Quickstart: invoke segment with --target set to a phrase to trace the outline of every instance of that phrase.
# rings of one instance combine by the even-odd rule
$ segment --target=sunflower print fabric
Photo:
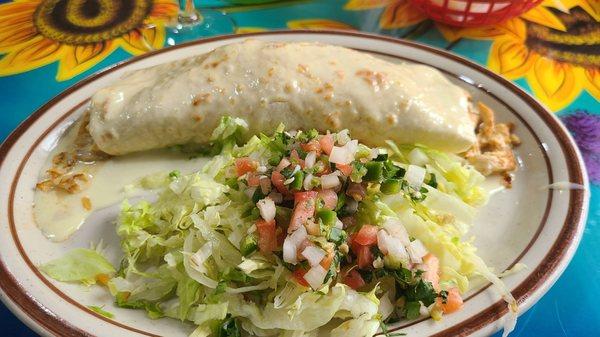
[[[132,55],[138,55],[163,46],[165,42],[165,32],[163,24],[175,16],[178,11],[178,4],[171,0],[19,0],[0,5],[0,54],[4,54],[0,62],[0,77],[24,72],[56,62],[59,63],[56,81],[69,79],[91,68],[120,47]]]
[[[492,40],[487,63],[488,68],[512,80],[525,79],[535,96],[553,110],[558,111],[568,106],[585,90],[597,100],[600,100],[600,1],[596,0],[550,0],[518,17],[496,25],[478,28],[457,28],[438,23],[434,25],[448,43],[455,43],[461,39]],[[379,26],[383,29],[403,28],[424,23],[428,19],[411,6],[409,0],[350,0],[344,7],[349,10],[363,10],[375,8],[384,8],[379,20]]]

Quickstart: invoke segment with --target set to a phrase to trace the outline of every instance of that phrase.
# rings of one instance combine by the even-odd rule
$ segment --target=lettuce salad
[[[96,251],[80,250],[42,268],[49,276],[65,281],[99,282],[107,286],[118,307],[144,309],[151,318],[170,317],[196,325],[191,336],[317,336],[320,330],[332,336],[373,336],[380,328],[386,331],[387,324],[428,314],[436,320],[463,307],[462,296],[468,289],[471,277],[482,276],[498,286],[515,315],[516,303],[497,276],[488,269],[470,242],[460,239],[470,230],[477,206],[484,205],[487,195],[479,185],[485,178],[459,157],[417,145],[401,146],[392,143],[386,148],[370,148],[351,138],[347,131],[321,134],[314,130],[286,131],[282,124],[272,135],[254,135],[241,147],[246,124],[242,119],[225,118],[213,134],[212,151],[220,153],[198,172],[184,176],[175,171],[153,182],[163,189],[155,203],[124,204],[117,222],[117,230],[124,255],[121,265],[114,271]],[[74,273],[69,266],[83,266],[87,270]]]

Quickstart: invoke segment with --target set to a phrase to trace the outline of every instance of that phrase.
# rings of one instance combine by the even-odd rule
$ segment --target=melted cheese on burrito
[[[390,63],[363,53],[336,46],[314,43],[288,43],[248,40],[243,42],[224,46],[206,54],[133,72],[114,84],[97,92],[92,99],[89,131],[98,147],[106,153],[117,155],[179,144],[208,142],[212,132],[223,116],[241,117],[249,123],[249,133],[270,132],[283,122],[288,129],[306,129],[315,128],[319,131],[349,129],[354,137],[370,145],[382,145],[387,139],[400,143],[420,143],[443,151],[460,152],[467,150],[475,141],[474,124],[469,115],[469,96],[464,90],[449,82],[439,71],[424,65]]]

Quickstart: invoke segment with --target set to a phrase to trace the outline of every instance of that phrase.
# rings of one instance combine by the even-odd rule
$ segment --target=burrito
[[[468,150],[476,140],[474,122],[470,115],[470,97],[466,91],[452,83],[435,69],[424,65],[391,63],[364,53],[337,46],[317,43],[300,42],[290,43],[247,40],[242,42],[223,46],[205,54],[132,72],[112,85],[97,91],[91,100],[88,130],[96,146],[107,154],[116,155],[183,144],[209,142],[211,133],[223,116],[239,117],[247,121],[250,135],[272,131],[282,122],[290,129],[316,129],[321,132],[349,129],[354,137],[369,145],[380,146],[388,139],[398,143],[419,143],[439,150],[457,153]]]

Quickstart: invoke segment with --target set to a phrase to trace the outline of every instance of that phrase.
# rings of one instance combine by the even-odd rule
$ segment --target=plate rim
[[[155,55],[187,47],[225,40],[255,36],[273,36],[286,34],[297,35],[314,35],[323,34],[356,37],[384,41],[416,48],[457,62],[491,78],[524,100],[531,109],[541,118],[560,144],[562,155],[566,160],[569,177],[586,186],[585,190],[570,190],[569,207],[561,230],[540,264],[527,278],[514,288],[513,293],[518,292],[521,296],[515,296],[519,302],[523,302],[536,292],[541,291],[540,297],[549,289],[562,273],[572,258],[579,243],[586,222],[589,200],[589,192],[587,175],[581,155],[569,133],[553,113],[549,111],[533,97],[510,81],[474,62],[444,50],[412,41],[369,33],[362,32],[331,30],[273,30],[275,31],[222,35],[190,42],[154,51],[116,63],[90,75],[61,92],[39,108],[13,130],[0,146],[0,167],[2,167],[6,156],[25,131],[54,105],[80,88],[117,69]],[[0,299],[23,321],[37,332],[44,331],[59,335],[78,336],[93,336],[89,333],[82,330],[48,311],[22,286],[0,258]],[[457,335],[469,335],[502,318],[507,312],[506,304],[500,300],[461,322],[435,334],[434,336]],[[535,273],[542,268],[542,273]],[[118,322],[110,320],[113,324]]]

